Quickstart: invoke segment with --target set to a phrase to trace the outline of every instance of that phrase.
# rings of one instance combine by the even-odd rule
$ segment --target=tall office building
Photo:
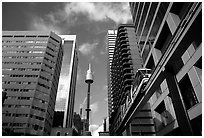
[[[108,59],[106,60],[108,61],[107,64],[107,78],[108,94],[108,113],[110,117],[112,110],[112,99],[111,94],[112,96],[111,85],[111,68],[113,57],[115,45],[115,43],[117,35],[117,30],[108,30],[107,36],[106,47],[107,45],[106,50],[108,55],[107,56]]]
[[[55,103],[61,67],[63,54],[62,40],[59,36],[52,32],[45,32],[23,31],[3,31],[2,38],[2,91],[7,93],[7,99],[5,99],[2,109],[2,125],[3,131],[5,135],[50,135],[52,124],[53,117],[54,113]]]
[[[140,53],[144,63],[143,67],[152,69],[152,74],[145,88],[144,87],[145,94],[138,105],[135,108],[135,114],[137,114],[146,103],[150,101],[150,105],[153,115],[156,135],[202,135],[202,6],[201,2],[151,2],[140,2],[132,3],[131,1],[130,6],[136,33],[137,45],[140,49]]]
[[[72,128],[73,122],[74,109],[75,93],[77,76],[78,62],[78,58],[76,42],[76,35],[58,35],[62,38],[63,42],[64,53],[66,53],[66,55],[64,55],[62,66],[63,70],[61,72],[61,76],[65,77],[64,78],[63,81],[66,81],[66,85],[67,84],[65,88],[66,94],[66,100],[64,116],[63,123],[63,128]],[[67,68],[68,67],[70,68]]]

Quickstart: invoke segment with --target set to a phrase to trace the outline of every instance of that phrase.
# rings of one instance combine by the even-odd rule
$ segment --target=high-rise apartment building
[[[149,102],[153,116],[156,134],[157,135],[202,135],[202,6],[201,2],[145,2],[130,2],[130,6],[134,24],[137,42],[136,48],[138,46],[140,50],[140,54],[144,63],[143,68],[150,68],[152,71],[148,83],[144,89],[145,93],[139,104],[135,106],[135,110],[133,114],[137,114],[146,103]]]
[[[126,24],[124,25],[120,25],[118,28],[116,41],[115,46],[112,63],[111,68],[111,80],[112,100],[113,104],[112,105],[112,115],[110,116],[114,116],[113,114],[114,114],[121,104],[125,102],[125,98],[130,90],[130,86],[132,82],[132,76],[135,72],[136,74],[137,69],[142,67],[142,61],[137,47],[135,47],[135,43],[136,41],[135,36],[134,27],[135,26]]]
[[[115,45],[115,43],[117,35],[117,30],[108,30],[107,36],[106,47],[107,45],[106,50],[108,55],[107,56],[108,59],[106,60],[108,61],[107,64],[107,78],[108,94],[108,112],[109,116],[111,115],[112,111],[112,99],[111,94],[112,96],[111,85],[111,68],[113,57]]]
[[[54,113],[55,103],[61,67],[63,55],[62,38],[52,32],[19,31],[3,31],[2,38],[2,91],[5,92],[7,97],[4,102],[2,109],[2,126],[4,134],[9,135],[50,135],[52,124],[53,117]]]
[[[109,76],[111,81],[109,83],[110,88],[111,92],[110,94],[111,96],[111,112],[109,116],[109,127],[110,135],[136,135],[142,131],[146,131],[141,133],[149,133],[154,134],[153,123],[151,123],[151,112],[150,112],[148,104],[147,104],[141,112],[136,116],[134,116],[134,119],[126,124],[121,124],[123,123],[125,119],[121,116],[123,116],[122,106],[126,104],[127,102],[127,98],[131,94],[134,77],[138,69],[141,69],[143,64],[142,59],[139,52],[139,48],[136,45],[135,29],[133,25],[129,24],[122,24],[118,27],[115,45],[113,54],[111,67],[110,72],[111,76]],[[125,126],[125,130],[121,129],[121,125]],[[145,125],[144,121],[145,119],[146,123]]]

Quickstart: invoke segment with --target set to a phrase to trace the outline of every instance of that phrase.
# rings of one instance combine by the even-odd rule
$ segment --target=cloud
[[[62,30],[63,29],[59,26],[55,25],[54,21],[51,21],[51,20],[55,20],[53,19],[51,19],[52,18],[54,18],[50,16],[50,21],[49,20],[47,22],[44,18],[38,17],[33,17],[32,22],[31,20],[32,24],[31,22],[30,27],[31,30],[46,31],[52,31],[56,33],[57,34],[61,34]]]
[[[105,98],[104,101],[108,101],[108,98]]]
[[[70,3],[65,6],[65,10],[68,15],[70,15],[83,14],[87,16],[89,20],[96,21],[108,21],[109,19],[113,21],[117,24],[122,23],[127,23],[130,19],[131,21],[131,16],[130,12],[129,5],[128,3],[113,3],[105,2],[107,3],[97,2],[73,2],[75,3]]]
[[[105,90],[107,90],[108,86],[106,85],[104,85],[103,88]]]
[[[101,50],[100,53],[101,55],[105,55],[107,53],[106,50]]]
[[[110,20],[116,23],[116,24],[125,23],[129,22],[131,19],[131,15],[130,11],[129,4],[124,2],[119,3],[119,2],[89,2],[74,2],[70,3],[62,4],[62,8],[58,8],[57,10],[54,10],[41,17],[37,16],[34,14],[29,14],[29,18],[30,16],[31,18],[29,29],[35,30],[48,31],[52,30],[56,33],[58,34],[69,33],[70,28],[73,26],[79,25],[83,23],[80,20],[81,15],[87,19],[91,21],[102,22],[110,21]]]
[[[98,102],[96,102],[92,104],[91,103],[90,107],[93,114],[97,112],[98,110]]]
[[[97,133],[103,131],[103,125],[97,125],[93,124],[92,126],[91,124],[89,128],[92,133],[92,136],[99,136],[99,133]]]
[[[95,43],[83,43],[83,44],[79,46],[79,50],[82,54],[87,56],[88,55],[92,54],[94,50],[94,48],[95,50],[98,44],[98,42],[93,42]]]

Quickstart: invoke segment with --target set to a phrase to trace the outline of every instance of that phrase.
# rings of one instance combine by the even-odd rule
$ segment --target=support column
[[[182,133],[182,135],[188,136],[192,136],[193,134],[193,133],[190,122],[188,114],[185,108],[184,102],[183,102],[181,94],[179,88],[178,84],[175,77],[172,73],[166,71],[165,73],[166,77],[166,79],[170,95],[172,99],[172,102],[174,107],[177,120],[177,121]]]
[[[86,108],[87,114],[87,122],[88,128],[87,126],[86,131],[89,131],[89,112],[91,111],[90,106],[90,85],[92,84],[88,83],[88,87],[87,96],[87,110]]]

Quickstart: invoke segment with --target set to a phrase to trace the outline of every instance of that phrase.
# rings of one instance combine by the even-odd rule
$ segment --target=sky
[[[106,37],[108,29],[117,29],[118,24],[125,23],[132,23],[132,19],[130,13],[129,7],[129,3],[121,2],[93,2],[70,2],[66,3],[62,2],[27,2],[29,3],[21,2],[2,2],[2,31],[22,31],[27,30],[32,31],[36,30],[41,31],[52,31],[59,35],[77,35],[77,46],[79,59],[77,81],[75,97],[75,102],[74,111],[79,113],[80,104],[83,108],[83,116],[85,116],[86,101],[87,87],[88,87],[85,81],[85,76],[88,69],[88,64],[91,63],[94,76],[94,82],[91,86],[91,97],[90,106],[92,110],[90,117],[90,127],[91,131],[95,134],[102,129],[101,125],[104,118],[108,116],[107,91],[107,66]],[[55,110],[64,110],[66,93],[63,91],[63,87],[66,85],[63,80],[63,74],[60,77],[60,82],[58,86],[59,87],[57,95],[56,104]]]

